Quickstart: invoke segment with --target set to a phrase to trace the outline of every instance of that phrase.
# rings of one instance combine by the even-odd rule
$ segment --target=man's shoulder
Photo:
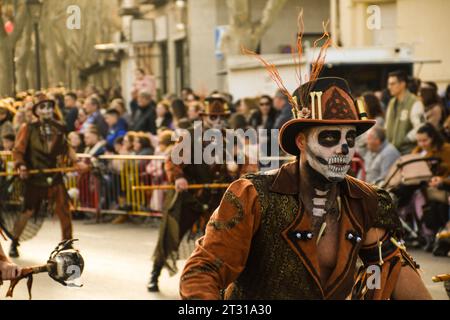
[[[23,123],[20,127],[20,131],[23,131],[29,133],[33,131],[34,130],[39,130],[40,124],[39,122],[29,122],[27,123]]]
[[[76,107],[72,107],[67,109],[67,114],[73,115],[78,114],[78,108]]]
[[[244,175],[240,178],[231,183],[226,192],[224,197],[227,198],[227,195],[231,195],[238,198],[243,203],[250,204],[256,201],[264,208],[267,207],[269,199],[268,194],[274,178],[278,170],[269,170],[271,171],[260,172],[248,174]]]
[[[400,153],[395,146],[391,143],[387,143],[386,147],[382,150],[381,155],[384,156],[388,156],[392,155],[392,156],[396,155],[400,156]]]
[[[362,199],[367,200],[367,207],[371,209],[366,213],[369,215],[372,227],[383,228],[397,232],[400,232],[401,226],[396,209],[395,203],[389,193],[384,189],[377,186],[349,176],[346,180],[353,184],[352,188],[358,188],[361,190],[360,194]]]
[[[372,199],[372,200],[377,198],[377,187],[374,185],[368,182],[363,181],[354,177],[347,175],[345,179],[347,183],[349,190],[350,194],[355,195],[356,195],[361,198],[366,199]]]
[[[279,169],[275,169],[266,171],[261,171],[254,173],[249,173],[244,175],[239,179],[234,182],[234,184],[239,184],[243,186],[251,186],[255,188],[258,192],[262,192],[262,191],[267,189],[273,182],[279,171]]]
[[[280,114],[284,116],[285,117],[290,117],[288,118],[292,117],[292,108],[290,104],[286,104],[283,108]]]
[[[396,100],[396,98],[394,97],[391,97],[389,100],[387,109],[388,108],[389,108],[393,106]]]
[[[241,179],[254,180],[260,179],[259,180],[263,179],[267,180],[268,178],[275,177],[278,173],[280,169],[271,169],[273,170],[261,171],[254,173],[249,173],[242,176]]]

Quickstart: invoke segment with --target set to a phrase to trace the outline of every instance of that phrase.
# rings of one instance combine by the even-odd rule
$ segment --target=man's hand
[[[188,181],[184,178],[180,178],[175,180],[175,187],[177,192],[179,192],[184,191],[188,189]]]
[[[12,262],[10,261],[6,261],[0,260],[0,270],[1,280],[12,280],[20,276],[21,272],[21,268]]]
[[[18,170],[19,175],[20,179],[24,180],[28,178],[28,170],[26,166],[24,165],[20,165],[19,169]]]
[[[434,176],[429,183],[430,188],[431,187],[438,188],[443,182],[443,178],[438,176]]]

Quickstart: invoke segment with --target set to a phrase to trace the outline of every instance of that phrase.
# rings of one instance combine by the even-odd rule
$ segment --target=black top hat
[[[365,111],[364,106],[362,101],[355,102],[351,94],[347,81],[341,78],[335,77],[324,77],[305,83],[294,91],[293,95],[294,99],[297,103],[293,108],[293,119],[284,124],[280,130],[279,141],[281,148],[286,152],[293,155],[299,155],[300,151],[295,142],[297,134],[304,128],[325,125],[354,125],[358,135],[362,134],[373,126],[377,122],[374,120],[369,120]]]

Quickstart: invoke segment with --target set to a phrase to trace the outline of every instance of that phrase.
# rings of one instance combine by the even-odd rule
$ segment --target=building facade
[[[450,28],[450,20],[448,16],[450,9],[450,1],[444,0],[355,0],[332,0],[337,12],[333,14],[338,17],[335,28],[338,33],[338,37],[343,47],[357,47],[364,46],[368,47],[393,46],[409,46],[413,53],[415,63],[413,74],[425,81],[436,81],[442,90],[450,81],[450,44],[447,33]],[[379,14],[380,22],[379,26],[375,25],[368,27],[374,14]]]
[[[412,59],[414,63],[413,74],[425,81],[436,81],[442,89],[450,80],[450,44],[446,39],[445,33],[450,29],[450,21],[446,18],[450,10],[450,0],[287,0],[284,6],[274,19],[260,39],[258,50],[262,55],[278,55],[278,60],[284,60],[291,56],[289,48],[294,44],[296,32],[296,21],[299,8],[304,9],[305,35],[304,40],[307,48],[322,32],[322,22],[330,19],[329,31],[336,45],[345,49],[391,48],[398,51],[402,48],[410,48]],[[157,77],[160,97],[166,93],[179,93],[183,87],[190,87],[204,96],[213,90],[228,90],[229,84],[227,55],[221,49],[221,37],[230,25],[231,18],[227,0],[123,0],[128,3],[133,2],[139,10],[139,19],[147,19],[152,21],[152,41],[142,44],[135,44],[130,55],[133,67],[142,67]],[[252,21],[259,22],[267,0],[241,0],[249,3]]]
[[[226,56],[221,51],[220,44],[222,31],[229,25],[230,21],[229,11],[226,0],[165,0],[146,1],[139,1],[140,9],[144,17],[154,21],[155,29],[155,41],[151,47],[153,60],[152,67],[161,88],[161,94],[168,93],[179,93],[183,87],[191,87],[200,94],[205,95],[214,90],[227,90],[228,86],[227,79]],[[322,31],[322,22],[328,18],[330,0],[310,0],[304,1],[288,0],[282,9],[262,37],[259,46],[259,53],[264,54],[282,53],[295,42],[296,26],[291,22],[296,21],[300,6],[305,10],[305,28],[306,36],[310,41],[320,35]],[[250,4],[251,16],[254,21],[259,21],[266,4],[266,0],[251,0]]]

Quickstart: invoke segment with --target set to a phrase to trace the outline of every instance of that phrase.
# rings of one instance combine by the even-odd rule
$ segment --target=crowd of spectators
[[[382,186],[392,171],[393,166],[401,160],[403,156],[410,154],[439,158],[438,164],[433,168],[432,176],[425,189],[424,184],[414,190],[415,196],[411,197],[402,210],[405,219],[413,219],[419,226],[419,233],[424,234],[426,249],[434,241],[433,235],[448,222],[448,203],[435,206],[423,196],[427,188],[447,189],[450,185],[450,84],[444,94],[440,95],[434,82],[411,81],[404,73],[397,71],[389,74],[385,90],[364,93],[358,98],[363,100],[369,119],[376,119],[376,125],[357,140],[357,157],[361,163],[352,174],[370,183]],[[170,93],[157,101],[154,79],[145,75],[144,70],[137,70],[131,102],[125,103],[117,88],[109,90],[101,90],[91,85],[83,90],[68,91],[63,88],[49,89],[45,94],[56,101],[60,117],[67,126],[69,144],[79,153],[97,157],[101,155],[166,155],[171,144],[171,133],[178,128],[189,128],[195,120],[201,120],[200,114],[204,107],[204,98],[189,88],[183,89],[179,97]],[[234,101],[230,94],[221,93],[227,100],[232,113],[227,125],[232,129],[279,129],[292,117],[291,106],[282,91],[271,94],[245,98]],[[23,123],[33,121],[32,107],[33,95],[25,92],[18,95],[15,99],[7,98],[0,101],[0,150],[8,151],[13,148],[15,134]],[[431,213],[430,207],[439,209],[440,223],[426,216]],[[153,174],[161,174],[161,168],[152,164],[146,169]],[[260,143],[270,143],[271,135],[267,134]],[[416,204],[421,201],[425,203],[419,208]]]

